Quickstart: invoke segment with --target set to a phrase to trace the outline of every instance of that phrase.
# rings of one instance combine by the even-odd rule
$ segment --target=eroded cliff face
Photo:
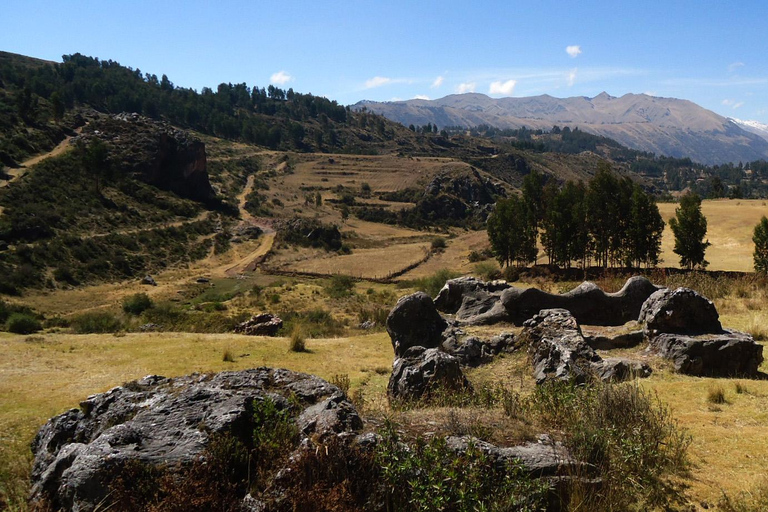
[[[96,136],[109,146],[109,161],[116,171],[130,173],[140,180],[163,189],[169,190],[182,197],[202,201],[212,200],[215,194],[208,177],[205,144],[185,131],[177,129],[166,123],[156,121],[138,114],[124,113],[112,116],[96,114],[84,129],[80,138],[87,142]]]

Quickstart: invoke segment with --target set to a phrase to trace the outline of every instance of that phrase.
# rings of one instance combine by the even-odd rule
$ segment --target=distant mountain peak
[[[718,164],[768,158],[768,128],[730,120],[687,100],[629,93],[617,98],[604,91],[593,98],[585,97],[557,98],[546,94],[532,97],[515,97],[493,98],[481,93],[452,94],[435,100],[413,100],[391,103],[361,102],[355,107],[366,108],[403,124],[471,127],[481,125],[487,125],[499,128],[522,128],[549,130],[555,125],[566,126],[613,139],[630,148],[657,154],[691,159],[704,164]]]

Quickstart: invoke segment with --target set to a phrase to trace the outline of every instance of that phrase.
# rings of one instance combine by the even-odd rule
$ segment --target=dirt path
[[[241,216],[241,221],[238,225],[238,229],[250,226],[258,227],[264,232],[259,239],[260,243],[258,247],[244,256],[240,258],[233,264],[231,263],[215,270],[228,277],[235,277],[246,272],[251,272],[255,270],[258,264],[260,264],[271,250],[274,242],[276,233],[271,224],[271,219],[257,218],[245,210],[246,197],[252,192],[255,181],[255,175],[251,174],[248,178],[246,184],[241,193],[237,196],[238,202],[238,206]]]
[[[69,149],[69,143],[73,136],[66,136],[61,142],[50,151],[31,158],[21,163],[19,168],[11,169],[7,169],[6,172],[10,177],[6,182],[9,184],[24,175],[29,168],[48,158],[60,155]],[[75,130],[76,134],[80,134],[82,127]]]

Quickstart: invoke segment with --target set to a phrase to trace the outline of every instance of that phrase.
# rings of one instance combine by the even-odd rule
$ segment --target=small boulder
[[[416,400],[428,395],[436,390],[459,390],[472,387],[462,372],[459,359],[436,348],[425,349],[424,347],[417,346],[409,349],[401,356],[395,359],[387,390],[390,399],[401,400]]]
[[[422,291],[400,298],[395,306],[389,314],[386,321],[387,330],[390,336],[396,358],[401,356],[412,347],[434,348],[440,345],[443,331],[447,328],[447,323],[439,314],[431,298]]]
[[[255,336],[275,336],[279,330],[283,325],[283,321],[275,315],[268,313],[262,313],[251,317],[250,319],[236,326],[234,332],[236,333]]]
[[[157,284],[154,278],[150,275],[146,275],[143,279],[142,277],[141,284],[144,285],[157,286]]]

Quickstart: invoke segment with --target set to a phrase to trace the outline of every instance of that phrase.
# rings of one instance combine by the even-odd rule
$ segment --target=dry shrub
[[[718,503],[718,510],[725,512],[763,512],[768,510],[768,479],[765,479],[759,483],[749,492],[742,492],[735,496],[730,496],[724,493]]]
[[[727,402],[725,396],[725,392],[722,386],[718,385],[709,389],[707,395],[707,401],[712,404],[724,404]]]
[[[296,325],[293,329],[291,335],[289,345],[289,350],[293,352],[307,352],[306,343],[304,332],[302,326]]]

